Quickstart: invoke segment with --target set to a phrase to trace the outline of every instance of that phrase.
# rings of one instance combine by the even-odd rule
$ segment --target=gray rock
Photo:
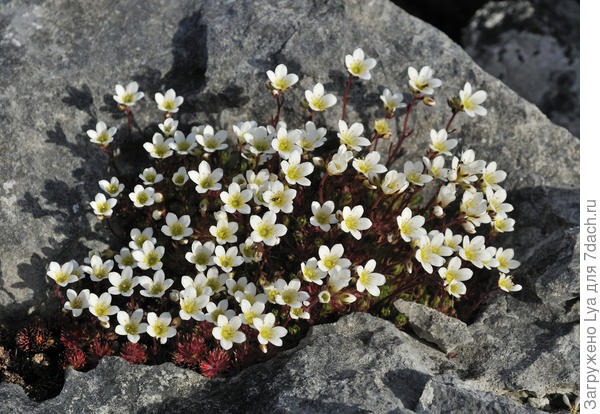
[[[534,103],[556,123],[564,126],[579,137],[579,99],[580,95],[579,46],[579,2],[575,0],[557,2],[550,0],[520,0],[510,1],[490,2],[477,11],[469,24],[463,31],[462,43],[466,50],[485,70],[499,78],[523,97]]]
[[[420,304],[399,299],[394,304],[397,310],[407,316],[409,325],[414,332],[421,338],[427,341],[435,344],[443,351],[447,353],[453,351],[457,346],[467,344],[474,341],[467,327],[467,324],[460,320],[443,314],[429,307]]]

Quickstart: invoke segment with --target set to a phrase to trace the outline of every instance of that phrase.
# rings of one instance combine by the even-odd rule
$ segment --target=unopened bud
[[[323,158],[321,157],[313,157],[312,159],[312,163],[317,167],[321,168],[325,166],[325,162]]]
[[[340,296],[340,300],[344,303],[346,304],[350,304],[356,301],[358,299],[352,294],[348,293],[344,293]]]
[[[108,321],[102,321],[100,322],[100,326],[102,326],[102,327],[107,329],[110,328],[110,322]]]
[[[152,213],[152,218],[156,221],[160,220],[162,217],[162,210],[154,210]]]
[[[436,205],[433,209],[433,214],[437,217],[439,218],[444,216],[444,211],[442,207],[438,205]]]
[[[179,291],[175,289],[172,289],[169,293],[169,299],[173,302],[179,302],[180,296]]]
[[[178,316],[172,320],[172,326],[176,328],[181,325],[182,321],[182,319]]]
[[[162,193],[156,192],[155,192],[153,196],[155,202],[160,203],[164,200],[164,197]]]
[[[378,136],[379,136],[383,139],[387,139],[391,136],[390,135],[389,125],[386,119],[379,119],[374,122],[374,129]]]
[[[474,234],[476,232],[474,224],[469,221],[466,221],[462,223],[462,226],[465,231],[470,234]]]
[[[430,106],[432,107],[436,105],[436,102],[434,98],[429,97],[425,97],[424,99],[423,97],[423,103],[428,106]]]

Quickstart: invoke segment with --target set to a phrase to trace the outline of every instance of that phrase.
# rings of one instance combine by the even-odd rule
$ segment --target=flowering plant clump
[[[459,143],[451,123],[461,111],[470,117],[485,116],[486,92],[474,91],[469,82],[448,102],[451,112],[447,125],[426,131],[429,143],[420,157],[412,157],[396,164],[403,144],[415,131],[408,128],[409,117],[418,104],[435,105],[434,95],[442,84],[429,66],[408,69],[409,102],[404,104],[402,93],[382,90],[382,115],[371,128],[345,116],[352,82],[368,82],[378,63],[358,49],[344,58],[348,77],[341,100],[318,83],[302,94],[308,118],[303,126],[284,123],[283,100],[292,94],[299,77],[281,64],[266,72],[268,89],[275,99],[275,112],[267,126],[253,120],[238,123],[229,130],[206,124],[184,127],[174,118],[185,100],[172,89],[154,96],[160,114],[154,135],[142,145],[148,155],[147,166],[134,177],[107,177],[99,183],[99,191],[89,206],[122,242],[115,251],[91,252],[83,265],[76,261],[49,264],[48,275],[55,283],[65,312],[107,331],[86,344],[97,356],[117,354],[135,364],[166,356],[182,366],[196,369],[211,377],[223,375],[270,356],[315,323],[330,320],[348,311],[368,311],[392,318],[392,304],[398,297],[420,301],[451,315],[469,315],[493,290],[519,291],[509,273],[519,266],[512,249],[490,245],[498,234],[512,231],[516,222],[507,215],[513,210],[501,185],[507,176],[495,163],[477,159],[473,149],[453,154]],[[144,95],[133,81],[126,86],[116,85],[114,99],[127,116],[130,137],[134,106]],[[91,142],[104,149],[115,169],[112,142],[121,138],[116,128],[99,121],[95,130],[87,131]],[[70,364],[80,368],[86,361],[73,336],[65,336]],[[318,112],[335,110],[341,101],[341,116],[333,132],[322,126]],[[402,128],[393,140],[390,122],[404,108]],[[481,290],[491,278],[496,278],[490,291]],[[469,312],[459,312],[461,303],[468,303]],[[387,151],[377,152],[380,141]]]

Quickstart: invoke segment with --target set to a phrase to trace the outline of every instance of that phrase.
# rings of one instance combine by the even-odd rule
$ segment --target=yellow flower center
[[[93,275],[98,279],[103,279],[108,276],[108,272],[104,267],[100,267],[93,270]]]
[[[211,176],[207,176],[200,181],[200,187],[204,188],[205,189],[209,189],[213,187],[214,185],[214,181]]]
[[[137,322],[132,320],[130,320],[124,327],[125,332],[130,335],[136,335],[138,334],[139,326]]]
[[[107,202],[100,202],[102,203],[97,203],[97,211],[100,213],[104,213],[108,211],[109,211],[110,207]]]
[[[231,237],[231,233],[228,227],[226,226],[222,226],[217,229],[216,234],[217,239],[226,240],[227,240]]]
[[[288,83],[284,76],[283,78],[278,78],[273,82],[273,86],[278,89],[282,91],[283,91],[288,88]]]
[[[272,227],[271,225],[266,223],[263,223],[258,226],[256,232],[257,230],[258,235],[263,239],[268,239],[272,237],[274,233],[273,225]]]
[[[106,191],[111,195],[112,195],[118,192],[119,188],[117,185],[111,183],[107,186]]]
[[[77,297],[75,298],[69,302],[72,309],[81,309],[83,306],[83,301],[79,298]]]
[[[210,287],[213,292],[217,292],[217,290],[222,286],[217,278],[209,278],[206,283],[206,286]]]
[[[322,260],[324,266],[328,269],[332,269],[336,266],[338,262],[338,258],[334,256],[328,256],[323,259]]]
[[[326,105],[325,101],[322,96],[313,96],[312,100],[311,101],[312,106],[318,111],[322,111],[326,109]]]
[[[329,220],[330,214],[326,211],[322,209],[321,209],[315,214],[315,218],[318,223],[322,225],[329,224]]]
[[[359,279],[362,285],[363,284],[365,286],[369,285],[371,281],[371,277],[370,273],[364,270],[363,270],[360,275],[360,277]]]
[[[125,293],[132,289],[132,281],[129,279],[124,279],[119,283],[118,288],[121,293]]]
[[[96,141],[101,142],[99,143],[104,143],[108,141],[110,138],[110,134],[109,136],[108,132],[103,132],[97,136]]]
[[[161,283],[157,283],[152,285],[149,291],[151,295],[157,295],[163,292],[164,290],[164,285]]]
[[[279,293],[279,291],[275,289],[270,289],[267,294],[268,298],[271,302],[273,302],[275,301],[277,296]]]
[[[153,331],[155,335],[155,336],[160,338],[166,335],[168,331],[168,326],[162,322],[161,321],[157,321],[153,327]]]
[[[145,256],[144,260],[145,264],[149,267],[152,267],[156,265],[160,262],[160,258],[156,252],[152,251]]]
[[[317,273],[315,269],[307,266],[304,269],[303,273],[306,278],[310,280],[314,280],[317,279]]]
[[[244,314],[246,319],[246,321],[249,325],[253,325],[253,319],[258,316],[256,312],[252,310],[250,310]]]
[[[236,330],[235,330],[231,327],[232,326],[226,325],[221,328],[221,335],[224,340],[231,341],[233,340],[236,334]]]
[[[270,327],[263,326],[260,330],[260,336],[262,336],[266,341],[273,339],[274,336],[272,328]]]
[[[157,145],[156,144],[153,148],[153,152],[159,157],[161,158],[165,156],[169,150],[169,148],[161,144]]]
[[[176,237],[181,236],[184,234],[184,227],[181,223],[177,222],[170,226],[170,231],[172,236]]]
[[[230,195],[228,202],[229,205],[236,210],[241,208],[244,204],[244,200],[239,193],[238,194],[234,194]]]
[[[281,208],[285,203],[285,197],[284,192],[277,192],[272,195],[270,199],[270,203],[276,207],[277,207]]]
[[[279,139],[279,143],[278,147],[279,151],[285,152],[289,152],[290,151],[292,147],[292,144],[291,139],[290,141],[288,137],[283,137]]]
[[[104,302],[99,302],[94,306],[94,310],[95,312],[97,317],[102,317],[107,316],[110,310],[110,305]]]
[[[66,283],[69,279],[69,275],[62,271],[60,271],[55,274],[55,281],[59,284]]]
[[[222,266],[222,267],[227,268],[232,267],[233,263],[233,259],[231,256],[225,255],[220,258],[220,262]]]
[[[286,290],[281,295],[284,302],[288,305],[290,305],[296,302],[297,296],[296,291],[290,290]]]
[[[302,170],[299,165],[289,165],[287,172],[287,174],[288,178],[292,180],[297,181],[303,178],[302,171]]]
[[[153,183],[155,181],[156,177],[156,175],[152,173],[147,173],[144,177],[147,182]]]
[[[191,144],[186,141],[182,141],[177,144],[178,151],[187,151],[189,148]]]
[[[357,230],[358,230],[359,220],[359,218],[355,216],[349,216],[345,218],[344,223],[345,223],[347,228],[352,231]]]
[[[365,61],[355,60],[350,64],[349,69],[350,72],[355,75],[360,75],[366,72],[366,66],[364,62]]]
[[[141,248],[142,247],[144,242],[150,239],[145,235],[141,234],[143,235],[138,236],[135,240],[136,245]]]
[[[142,191],[136,195],[136,199],[137,203],[141,205],[145,205],[148,202],[149,198],[148,194],[146,192]]]
[[[182,309],[186,314],[192,315],[198,312],[198,305],[196,301],[197,300],[191,299],[193,300],[186,300],[183,302]]]
[[[170,111],[176,108],[174,101],[170,100],[164,100],[162,104],[163,108],[167,110],[168,111]]]
[[[194,262],[195,264],[203,266],[208,264],[209,258],[209,257],[206,253],[202,252],[198,253],[194,256]]]
[[[135,99],[132,93],[125,93],[127,94],[123,95],[122,100],[123,103],[133,103]]]

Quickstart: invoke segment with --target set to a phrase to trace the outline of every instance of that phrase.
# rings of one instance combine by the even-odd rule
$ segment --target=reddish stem
[[[131,137],[132,131],[132,112],[130,108],[126,106],[126,110],[128,119],[128,136]]]
[[[450,127],[455,118],[459,111],[453,111],[453,113],[447,124],[445,128],[447,133],[450,134],[454,132],[456,130],[450,130]]]
[[[346,83],[343,99],[343,110],[341,120],[345,120],[346,113],[346,109],[348,98],[348,97],[350,86],[352,82],[355,77],[354,75],[350,75]]]
[[[323,191],[327,177],[328,177],[328,173],[326,172],[322,179],[320,183],[319,192],[319,200],[321,204],[322,205],[324,201]]]
[[[411,130],[407,135],[408,118],[411,112],[415,103],[418,99],[416,95],[414,95],[409,104],[406,112],[403,127],[402,135],[398,143],[394,149],[388,153],[388,159],[385,166],[388,166],[392,159],[394,159],[396,155],[401,147],[404,141],[412,132]]]
[[[280,93],[276,93],[275,97],[277,104],[277,112],[275,118],[272,119],[272,125],[275,129],[279,121],[281,109],[283,104],[283,102],[280,98]]]

